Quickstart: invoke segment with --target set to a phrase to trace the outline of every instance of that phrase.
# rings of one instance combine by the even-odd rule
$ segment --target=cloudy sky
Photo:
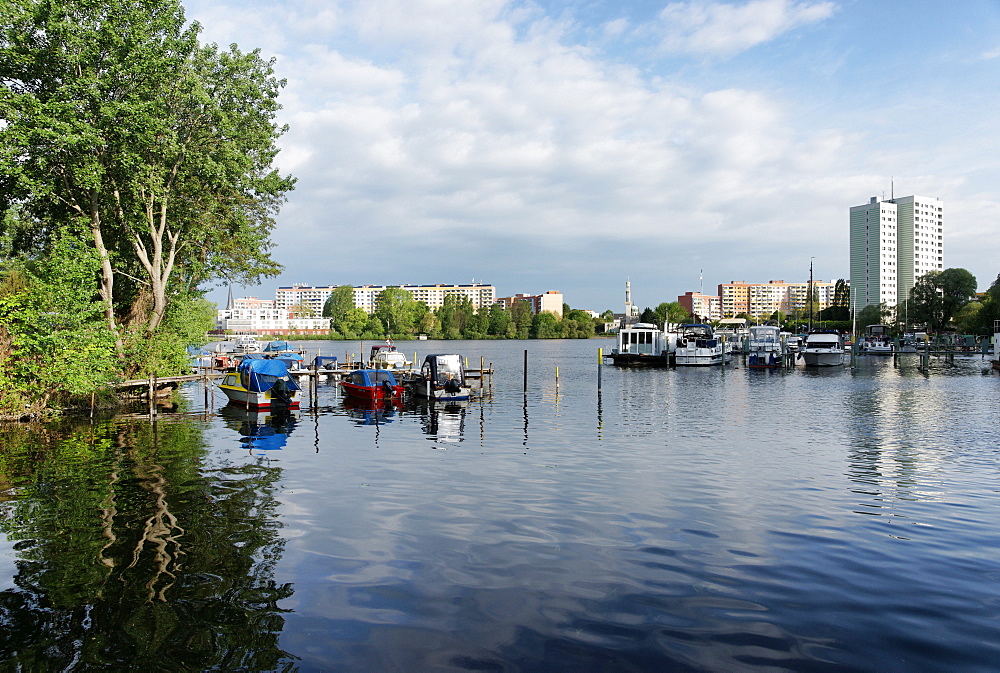
[[[203,24],[203,41],[262,49],[286,83],[281,120],[289,125],[277,166],[299,179],[273,234],[284,274],[255,288],[234,288],[234,294],[271,298],[278,284],[491,283],[501,295],[559,290],[573,308],[623,311],[625,279],[631,278],[635,302],[643,308],[728,281],[807,280],[812,259],[817,280],[848,277],[848,210],[876,196],[922,195],[942,198],[945,206],[945,266],[968,268],[985,290],[1000,272],[1000,6],[998,0],[755,0],[730,2],[691,0],[185,0],[188,18]],[[208,298],[224,302],[226,290],[216,289]]]

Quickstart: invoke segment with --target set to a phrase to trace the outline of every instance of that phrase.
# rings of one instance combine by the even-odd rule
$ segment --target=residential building
[[[515,304],[522,301],[530,304],[533,314],[539,314],[543,312],[548,312],[553,314],[558,318],[563,317],[563,296],[561,292],[551,290],[539,295],[517,294],[507,297],[497,298],[494,303],[503,306],[509,310]]]
[[[283,335],[292,334],[321,334],[329,331],[329,319],[317,317],[293,317],[290,311],[274,307],[272,302],[250,298],[231,300],[232,307],[217,311],[216,330],[233,334]]]
[[[918,196],[908,196],[881,201],[872,196],[868,204],[850,207],[850,240],[851,308],[859,310],[869,305],[885,304],[893,307],[905,301],[917,280],[930,271],[944,270],[943,231],[943,203],[940,199]]]
[[[787,283],[782,280],[772,280],[765,283],[732,282],[718,285],[718,289],[722,318],[733,318],[739,315],[745,315],[755,318],[766,318],[778,311],[786,315],[798,310],[809,309],[809,282]],[[814,279],[815,303],[813,308],[816,313],[833,304],[836,285],[835,281],[826,282]]]
[[[684,295],[678,296],[677,300],[679,304],[693,316],[696,321],[709,321],[720,320],[723,316],[720,296],[705,295],[700,292],[686,292]]]
[[[443,306],[445,297],[451,295],[468,297],[476,309],[493,304],[496,294],[495,286],[483,284],[435,284],[433,285],[367,285],[353,286],[355,307],[364,309],[368,313],[373,313],[377,306],[378,294],[390,287],[397,287],[410,293],[415,300],[425,302],[430,309],[434,310]],[[277,307],[289,310],[299,307],[305,308],[315,316],[321,316],[323,307],[326,301],[338,286],[308,286],[301,283],[277,288],[275,302]]]

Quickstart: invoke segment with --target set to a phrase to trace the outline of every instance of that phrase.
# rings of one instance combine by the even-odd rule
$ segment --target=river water
[[[4,429],[0,466],[0,670],[483,671],[997,671],[1000,654],[1000,379],[979,356],[936,361],[923,373],[915,356],[859,358],[856,368],[767,372],[736,366],[658,370],[602,368],[599,391],[597,349],[607,342],[591,341],[405,342],[401,351],[462,353],[475,368],[481,357],[497,371],[482,397],[463,406],[409,406],[377,412],[346,406],[332,383],[320,383],[318,409],[272,416],[225,408],[223,395],[194,384],[182,389],[179,407],[151,421],[140,414],[84,423]],[[306,349],[343,357],[359,343],[302,342]],[[528,389],[524,391],[524,351],[528,352]]]

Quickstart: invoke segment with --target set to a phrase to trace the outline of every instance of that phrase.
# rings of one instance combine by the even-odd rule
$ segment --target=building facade
[[[777,311],[787,315],[797,310],[807,310],[809,306],[809,282],[787,283],[782,280],[774,280],[764,283],[729,282],[718,286],[722,318],[732,318],[742,314],[757,319],[767,319]],[[836,283],[814,280],[812,284],[815,294],[813,311],[818,312],[832,305],[834,299]]]
[[[705,295],[699,292],[689,292],[677,297],[678,303],[693,316],[696,321],[711,321],[723,319],[722,304],[719,296]]]
[[[940,199],[918,196],[909,196],[880,201],[872,196],[868,204],[850,207],[850,229],[851,311],[859,310],[869,305],[885,304],[891,306],[903,303],[917,280],[930,271],[944,270],[943,223],[943,203]]]
[[[435,284],[433,285],[369,285],[353,286],[355,307],[363,309],[370,314],[375,311],[379,294],[392,286],[409,292],[415,301],[423,301],[432,311],[443,306],[445,297],[455,295],[469,298],[474,308],[479,309],[493,304],[496,296],[495,286],[483,284]],[[301,284],[280,287],[276,290],[275,307],[291,311],[300,307],[313,316],[321,316],[324,304],[338,286],[309,286]]]
[[[563,293],[551,290],[539,295],[518,294],[507,297],[497,298],[494,303],[504,307],[509,311],[517,302],[529,302],[533,314],[537,315],[543,312],[548,312],[553,314],[558,318],[563,317]]]

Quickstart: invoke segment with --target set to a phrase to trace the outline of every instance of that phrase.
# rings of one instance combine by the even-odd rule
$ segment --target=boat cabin
[[[465,386],[465,371],[461,356],[457,354],[433,354],[426,356],[421,369],[421,378],[425,381],[429,381],[436,386]]]

